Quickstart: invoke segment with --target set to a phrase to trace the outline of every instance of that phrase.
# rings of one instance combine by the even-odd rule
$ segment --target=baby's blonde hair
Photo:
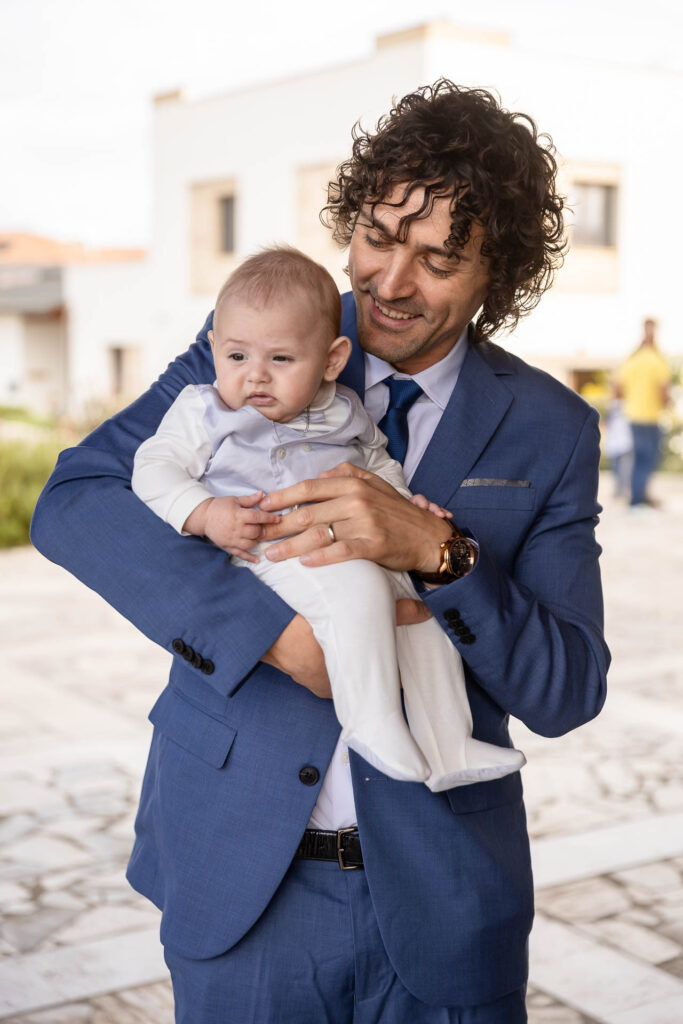
[[[316,305],[318,314],[329,326],[331,340],[339,336],[342,314],[341,299],[337,286],[328,271],[296,248],[286,245],[276,245],[262,250],[244,261],[228,278],[219,292],[214,309],[214,326],[221,305],[231,297],[236,296],[259,305],[265,305],[291,296],[293,291],[299,290],[311,303]]]

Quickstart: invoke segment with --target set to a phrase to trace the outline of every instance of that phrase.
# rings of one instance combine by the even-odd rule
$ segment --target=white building
[[[613,65],[520,49],[504,34],[460,28],[441,21],[378,38],[375,52],[365,61],[207,99],[188,101],[178,92],[157,98],[155,105],[155,208],[151,260],[155,285],[156,336],[160,359],[184,349],[211,308],[219,285],[236,262],[265,243],[286,240],[326,263],[344,289],[344,257],[317,219],[335,166],[350,153],[351,127],[357,119],[371,128],[396,98],[443,75],[465,85],[497,89],[506,108],[529,113],[553,138],[561,159],[561,186],[574,209],[571,251],[552,291],[504,345],[579,387],[593,369],[614,366],[638,343],[644,316],[657,318],[661,345],[674,356],[683,350],[678,312],[678,241],[683,235],[683,209],[676,199],[678,170],[683,164],[683,136],[670,125],[667,112],[683,106],[683,78],[675,73]]]
[[[0,404],[27,408],[41,413],[58,414],[105,408],[111,402],[133,397],[141,390],[151,370],[145,366],[144,349],[149,311],[149,298],[142,250],[87,250],[80,246],[24,234],[0,234]]]

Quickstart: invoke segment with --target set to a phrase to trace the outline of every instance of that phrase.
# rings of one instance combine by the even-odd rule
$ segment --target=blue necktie
[[[416,400],[423,392],[420,386],[412,379],[396,379],[389,377],[383,381],[388,385],[390,394],[389,405],[384,416],[378,425],[380,430],[386,435],[388,440],[387,449],[391,457],[403,464],[406,455],[408,444],[408,427],[407,418],[408,412]]]

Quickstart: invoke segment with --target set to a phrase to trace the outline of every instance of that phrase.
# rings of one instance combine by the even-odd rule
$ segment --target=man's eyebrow
[[[426,252],[440,257],[446,260],[454,260],[466,262],[467,258],[458,253],[451,252],[444,247],[434,246],[422,244],[418,244],[416,248],[418,252]],[[396,236],[391,233],[383,222],[376,216],[374,212],[368,213],[361,211],[359,217],[365,218],[367,222],[367,226],[374,227],[386,237],[395,240]]]

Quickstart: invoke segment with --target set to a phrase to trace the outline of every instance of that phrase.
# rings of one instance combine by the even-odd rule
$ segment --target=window
[[[114,346],[109,348],[110,356],[111,380],[111,391],[115,396],[119,396],[123,391],[123,370],[124,348]]]
[[[109,385],[110,395],[116,398],[125,398],[138,393],[142,385],[142,350],[138,345],[112,345],[108,346],[109,358],[110,378]]]
[[[573,221],[572,244],[579,246],[616,247],[617,199],[617,186],[610,184],[575,182],[572,187],[570,204],[573,209]]]
[[[566,219],[569,250],[556,282],[556,291],[610,294],[618,291],[620,276],[620,242],[621,170],[620,165],[597,162],[562,160],[559,165],[558,182],[560,192],[567,195]]]
[[[190,188],[190,287],[193,294],[215,295],[236,264],[238,240],[237,210],[238,196],[235,179],[226,178],[213,181],[193,183]]]
[[[234,229],[235,213],[235,201],[234,196],[224,196],[219,199],[221,251],[221,253],[232,254],[235,249]]]

